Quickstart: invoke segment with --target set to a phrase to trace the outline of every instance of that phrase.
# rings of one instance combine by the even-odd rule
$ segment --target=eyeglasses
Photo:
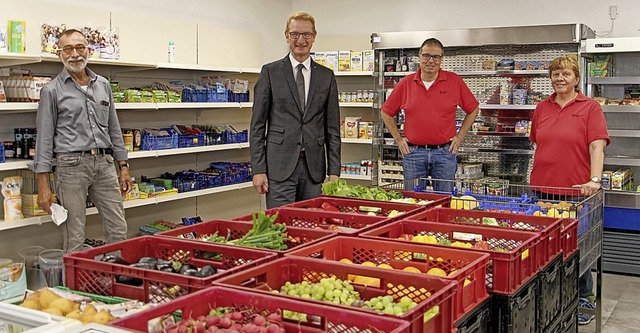
[[[432,60],[435,62],[439,62],[442,60],[443,56],[441,55],[433,55],[425,53],[423,53],[419,55],[422,58],[426,61]]]
[[[306,40],[310,39],[315,36],[314,35],[314,34],[310,32],[298,33],[300,32],[289,32],[289,36],[292,40],[296,40],[301,36]]]
[[[69,45],[65,46],[60,50],[63,52],[69,55],[73,53],[73,50],[75,50],[80,54],[84,53],[87,49],[87,46],[80,44],[73,46]]]

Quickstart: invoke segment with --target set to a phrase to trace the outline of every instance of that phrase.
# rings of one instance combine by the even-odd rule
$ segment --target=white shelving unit
[[[340,178],[344,179],[357,180],[366,181],[370,181],[372,180],[372,176],[370,175],[362,175],[346,174],[342,174],[341,173]]]
[[[200,196],[237,190],[253,187],[251,182],[242,183],[229,185],[199,190],[180,193],[173,195],[163,195],[151,198],[128,200],[124,202],[124,208],[126,209],[157,204]],[[0,219],[0,231],[17,228],[35,225],[40,225],[46,223],[52,222],[51,217],[48,215],[24,218],[22,220],[6,222]],[[87,216],[98,214],[96,207],[92,207],[87,209]]]
[[[89,59],[89,67],[106,68],[113,73],[127,72],[127,77],[130,71],[144,80],[146,71],[162,70],[162,76],[169,78],[183,71],[191,71],[195,75],[205,75],[209,72],[228,74],[249,74],[254,75],[260,72],[259,68],[228,67],[181,64],[130,62],[121,60],[99,59]],[[126,112],[151,110],[194,110],[198,112],[202,110],[235,109],[252,108],[253,102],[229,102],[227,103],[116,103],[116,110]],[[126,209],[153,205],[214,194],[238,190],[252,187],[251,182],[236,184],[145,199],[125,201],[124,205]],[[135,151],[129,153],[129,158],[133,160],[212,152],[233,151],[249,148],[249,143],[226,144],[151,151]],[[27,66],[31,64],[49,63],[54,64],[60,62],[57,56],[49,54],[16,54],[6,53],[0,55],[0,67],[7,67],[19,65]],[[35,225],[39,225],[51,222],[50,216],[38,216],[25,218],[18,221],[6,222],[0,219],[0,231]],[[17,113],[35,113],[38,108],[38,103],[15,103],[0,103],[0,117]],[[0,163],[0,172],[8,172],[27,169],[31,160],[9,159],[4,163]],[[96,208],[87,208],[87,215],[94,215],[98,213]],[[126,123],[120,123],[122,127],[127,128]]]
[[[359,144],[372,144],[373,139],[359,139],[345,138],[341,138],[342,143]]]

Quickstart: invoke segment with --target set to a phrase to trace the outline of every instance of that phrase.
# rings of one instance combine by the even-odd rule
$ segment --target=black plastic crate
[[[514,293],[510,295],[492,294],[492,305],[491,322],[492,332],[497,333],[537,333],[536,316],[536,300],[538,285],[538,281],[536,276]]]
[[[563,262],[561,288],[561,306],[563,311],[565,311],[578,301],[578,290],[579,268],[579,262],[580,258],[579,251],[576,251],[572,256],[568,258]]]
[[[541,331],[544,332],[555,323],[554,322],[561,317],[562,305],[562,300],[561,293],[562,285],[561,281],[563,269],[563,255],[561,253],[545,267],[541,271],[538,275],[537,310],[537,324]]]
[[[486,301],[476,307],[472,310],[463,315],[456,323],[457,333],[490,333],[490,322],[489,324],[491,313],[491,296]]]
[[[578,303],[574,303],[572,306],[564,311],[562,319],[560,323],[560,328],[559,333],[577,333],[578,331],[577,315],[578,311]]]

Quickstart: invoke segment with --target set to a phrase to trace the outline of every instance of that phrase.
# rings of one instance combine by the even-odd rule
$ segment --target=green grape
[[[334,294],[332,290],[329,290],[325,292],[324,297],[327,299],[331,299],[333,298],[333,294]]]
[[[303,294],[299,297],[306,299],[310,299],[312,297],[308,294]]]
[[[374,307],[375,310],[379,310],[379,311],[384,309],[384,304],[381,302],[377,302]]]
[[[288,293],[289,296],[298,296],[298,294],[297,290],[290,290]]]
[[[393,308],[393,314],[397,316],[402,315],[404,313],[402,308],[400,306],[396,305]]]
[[[419,304],[417,303],[412,301],[408,307],[409,311],[410,310],[414,308]]]
[[[399,303],[403,308],[408,309],[409,305],[412,303],[412,299],[407,296],[405,296],[401,298]]]

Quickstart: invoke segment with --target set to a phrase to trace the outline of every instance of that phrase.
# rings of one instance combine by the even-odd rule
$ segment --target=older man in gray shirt
[[[113,102],[112,92],[108,81],[86,68],[88,53],[86,37],[79,31],[72,29],[64,32],[59,40],[59,56],[64,66],[63,71],[42,90],[37,116],[37,139],[34,169],[38,176],[38,205],[50,214],[53,201],[52,191],[49,186],[49,175],[55,163],[56,192],[59,201],[68,211],[67,222],[61,225],[64,242],[63,248],[67,253],[80,250],[85,239],[86,205],[87,194],[98,210],[102,219],[105,238],[108,243],[126,239],[127,227],[124,214],[123,195],[130,191],[132,184],[121,130]],[[119,181],[114,165],[114,159],[118,163],[120,174]]]

